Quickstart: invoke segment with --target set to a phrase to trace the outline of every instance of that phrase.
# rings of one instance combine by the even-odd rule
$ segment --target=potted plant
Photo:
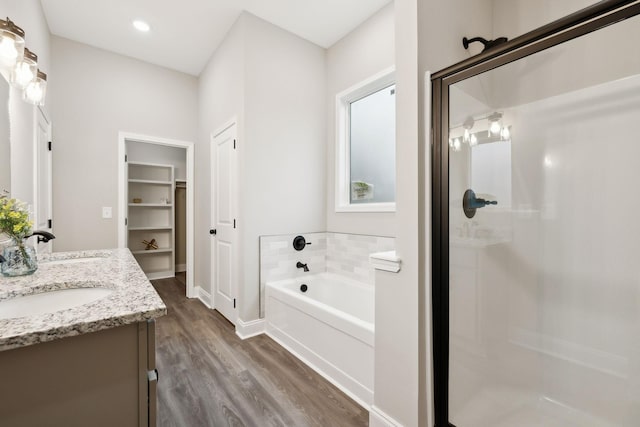
[[[33,234],[32,229],[33,224],[29,219],[29,213],[24,203],[17,200],[4,197],[0,199],[0,232],[7,236],[10,240],[9,245],[4,248],[0,257],[0,272],[6,276],[15,276],[31,274],[37,270],[37,261],[34,248],[26,245],[25,239]]]

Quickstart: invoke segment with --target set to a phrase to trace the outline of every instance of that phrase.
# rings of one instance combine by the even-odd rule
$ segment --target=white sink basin
[[[50,291],[7,299],[0,302],[0,319],[5,319],[34,316],[51,313],[72,308],[93,302],[108,296],[114,291],[110,289],[99,287],[93,288],[74,288]]]

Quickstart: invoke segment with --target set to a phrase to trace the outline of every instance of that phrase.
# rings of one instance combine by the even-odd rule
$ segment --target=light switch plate
[[[104,219],[108,219],[112,218],[112,207],[102,207],[102,218]]]

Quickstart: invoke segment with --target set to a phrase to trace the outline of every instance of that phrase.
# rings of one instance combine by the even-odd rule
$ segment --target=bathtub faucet
[[[298,261],[296,265],[297,268],[303,268],[304,273],[309,271],[307,264],[303,264],[302,262]]]

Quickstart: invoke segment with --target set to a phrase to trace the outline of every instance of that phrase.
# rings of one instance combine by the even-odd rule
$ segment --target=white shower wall
[[[482,239],[451,239],[451,294],[452,382],[455,392],[451,404],[459,425],[495,425],[494,413],[540,405],[537,409],[565,414],[565,425],[595,426],[606,425],[634,426],[640,418],[640,276],[636,268],[640,227],[635,215],[640,209],[640,199],[636,197],[637,165],[640,151],[634,127],[640,115],[640,74],[511,108],[504,113],[512,127],[512,209],[488,208],[480,210],[472,221],[457,215],[458,222],[475,222],[474,229],[500,230],[503,240],[482,244]],[[486,411],[475,411],[472,419],[466,419],[468,409],[475,405],[486,405]]]

